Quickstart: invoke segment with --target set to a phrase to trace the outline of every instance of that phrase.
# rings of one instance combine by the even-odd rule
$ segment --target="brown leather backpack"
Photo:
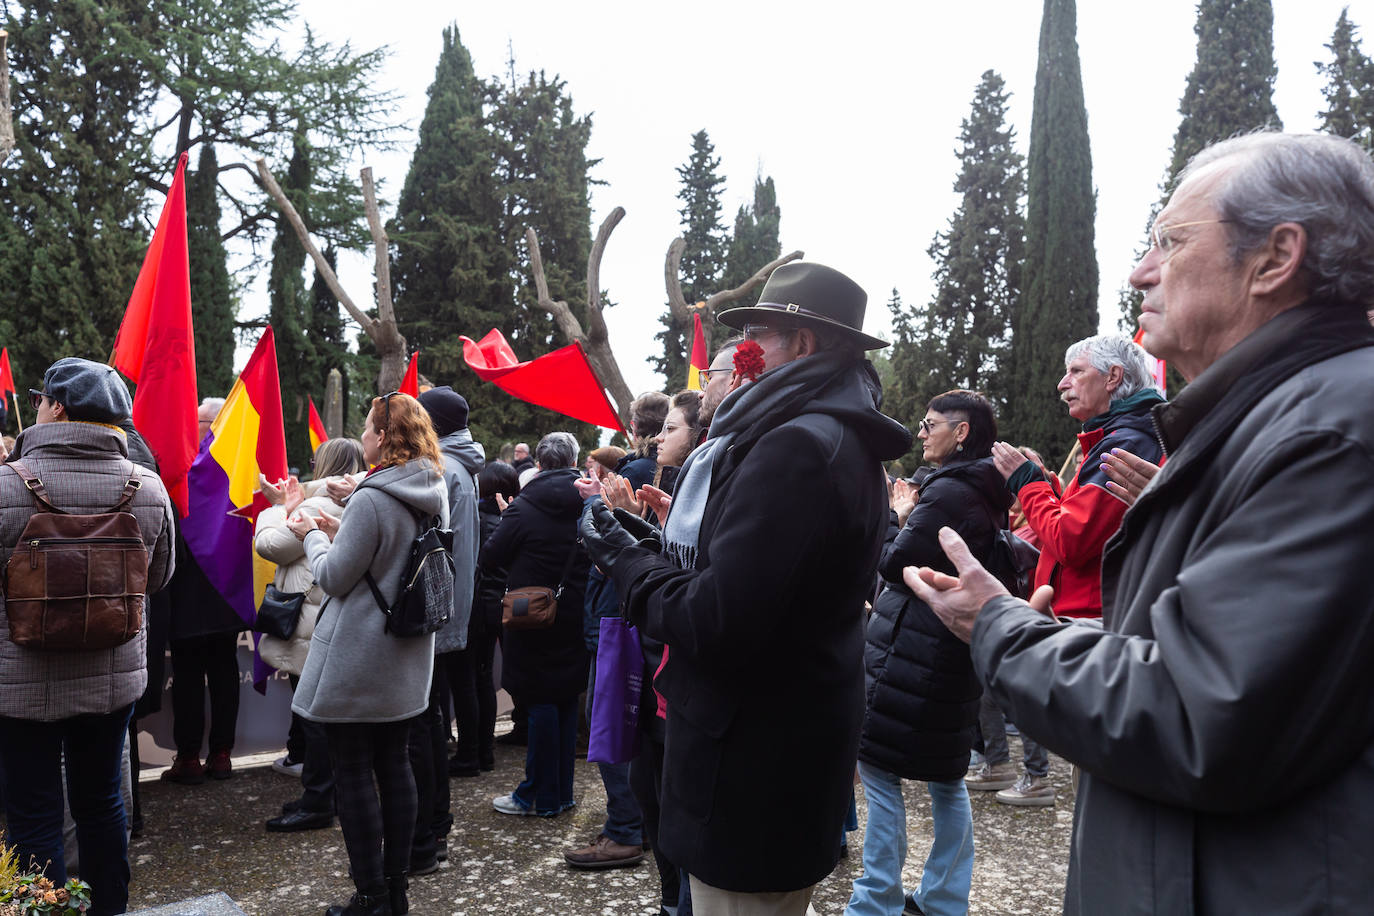
[[[37,505],[5,567],[4,594],[11,641],[26,648],[44,650],[92,650],[113,648],[132,639],[141,630],[148,571],[148,553],[136,518],[128,509],[141,483],[135,469],[126,483],[120,501],[108,512],[90,515],[71,514],[57,508],[49,500],[43,482],[17,461],[9,464],[23,480]]]

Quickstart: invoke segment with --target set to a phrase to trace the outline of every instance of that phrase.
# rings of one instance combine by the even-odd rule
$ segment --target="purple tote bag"
[[[587,761],[616,764],[629,762],[639,749],[638,722],[644,662],[636,628],[628,624],[619,616],[601,617]]]

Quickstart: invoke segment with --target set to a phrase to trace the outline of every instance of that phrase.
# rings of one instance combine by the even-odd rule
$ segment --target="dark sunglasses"
[[[32,407],[36,410],[40,409],[43,398],[48,397],[46,394],[40,391],[30,388],[29,391],[30,399]]]
[[[401,394],[397,389],[381,396],[384,407],[384,423],[381,430],[389,431],[390,423],[390,414],[389,403],[390,399]]]

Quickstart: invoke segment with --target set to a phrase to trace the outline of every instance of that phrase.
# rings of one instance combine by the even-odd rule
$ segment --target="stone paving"
[[[338,828],[292,834],[266,833],[262,823],[299,790],[292,780],[265,767],[238,770],[231,780],[189,787],[156,782],[142,783],[145,831],[131,843],[131,910],[222,891],[252,916],[316,916],[351,893],[342,834]],[[573,871],[561,859],[564,848],[583,845],[598,833],[604,816],[604,793],[595,767],[580,759],[576,768],[576,808],[554,819],[510,817],[493,811],[490,799],[513,789],[523,770],[523,748],[498,747],[497,770],[475,778],[451,780],[456,825],[450,837],[450,858],[437,874],[411,880],[411,912],[419,916],[464,916],[468,914],[654,916],[658,913],[658,881],[650,856],[638,867],[597,872]],[[1014,808],[997,804],[990,793],[972,793],[977,851],[970,912],[988,914],[1043,914],[1059,912],[1066,875],[1072,804],[1068,765],[1053,757],[1050,778],[1060,792],[1055,808]],[[820,916],[840,916],[860,866],[864,801],[858,789],[860,830],[849,835],[850,854],[818,888],[814,906]],[[929,800],[922,783],[907,783],[909,855],[905,876],[910,888],[917,884],[931,834]]]

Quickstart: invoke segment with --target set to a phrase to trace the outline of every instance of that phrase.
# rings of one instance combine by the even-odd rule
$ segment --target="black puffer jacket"
[[[981,690],[966,645],[950,633],[924,602],[916,598],[901,580],[902,568],[916,564],[954,572],[938,543],[938,530],[946,525],[958,531],[981,562],[988,558],[998,531],[1005,527],[1010,496],[991,458],[950,462],[930,476],[921,488],[920,499],[901,532],[884,551],[879,569],[887,584],[874,607],[866,629],[865,660],[866,712],[860,742],[859,759],[903,778],[945,782],[961,777],[967,770]]]
[[[583,641],[583,605],[589,559],[577,541],[577,524],[584,504],[573,483],[580,475],[575,468],[541,471],[520,491],[479,553],[479,568],[484,571],[502,567],[508,568],[507,587],[543,586],[556,587],[572,551],[576,553],[564,584],[553,626],[543,630],[507,630],[503,642],[502,687],[525,704],[562,702],[575,697],[586,687],[589,656]]]
[[[502,600],[506,587],[507,571],[504,567],[491,566],[477,570],[472,613],[469,622],[469,640],[483,634],[500,635],[501,628]],[[502,517],[500,509],[493,497],[484,497],[478,502],[479,551],[495,531]]]

